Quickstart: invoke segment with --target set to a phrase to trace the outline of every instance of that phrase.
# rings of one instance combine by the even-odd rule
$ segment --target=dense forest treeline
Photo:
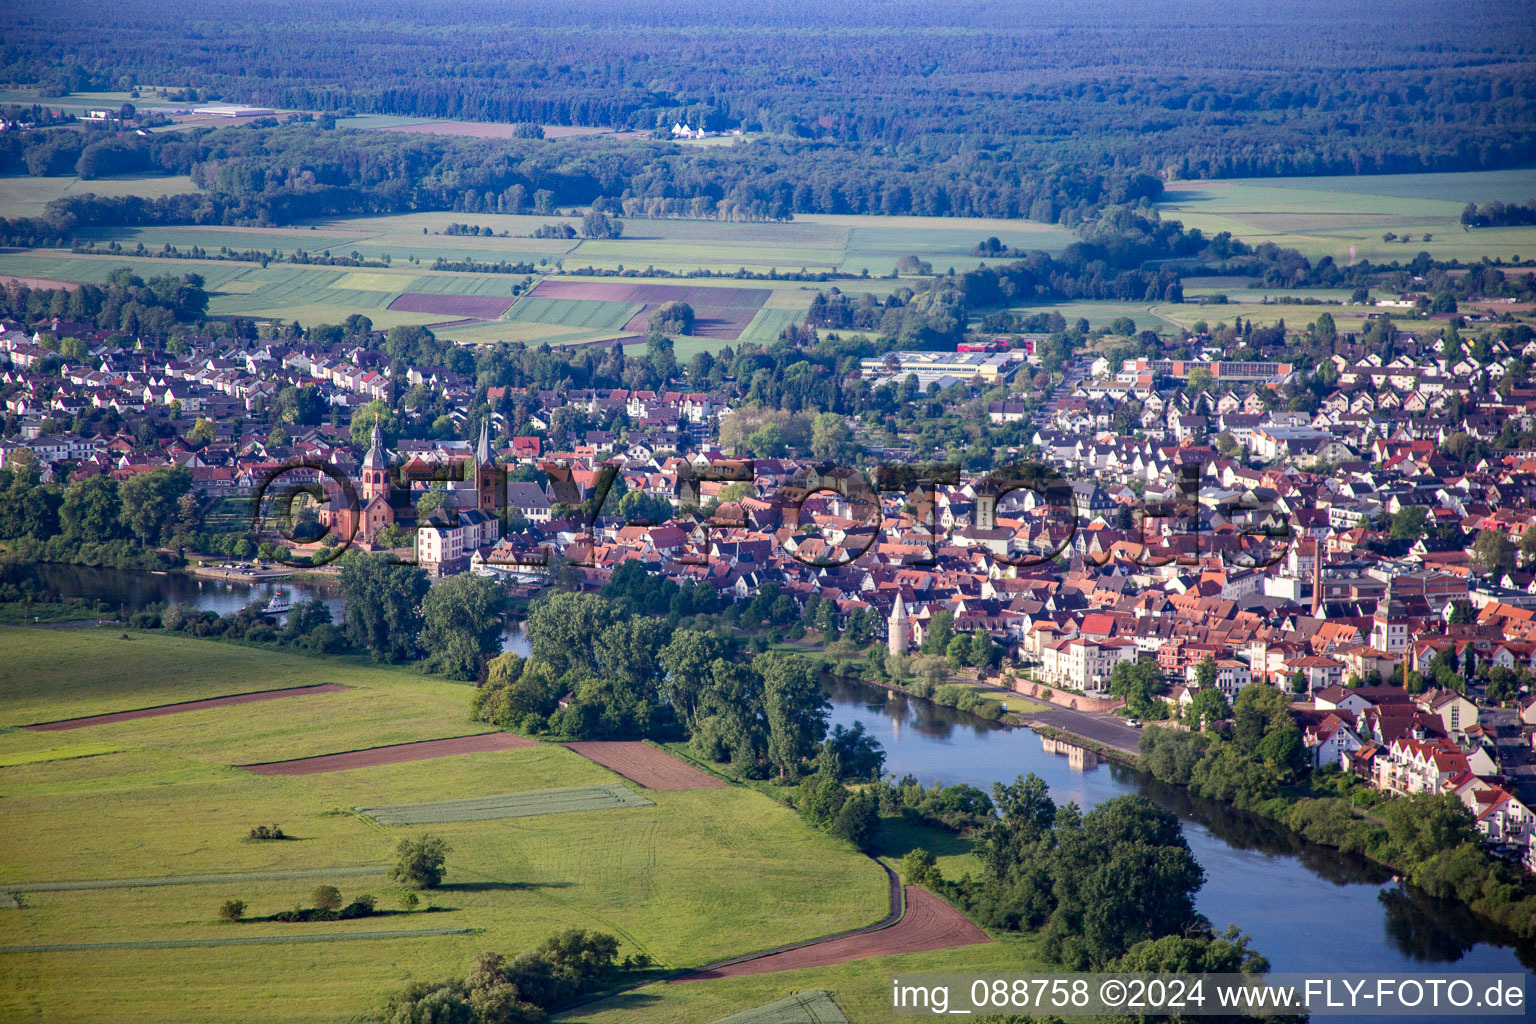
[[[913,163],[930,168],[985,152],[1030,165],[1124,166],[1182,178],[1455,170],[1516,165],[1536,157],[1536,33],[1518,5],[1469,6],[1434,0],[1407,18],[1383,19],[1370,3],[1226,4],[1220,18],[1171,0],[1132,5],[991,4],[937,7],[912,0],[827,7],[801,1],[749,7],[670,0],[654,4],[581,2],[508,11],[486,0],[443,7],[412,0],[390,6],[262,0],[217,12],[187,0],[135,0],[92,11],[25,0],[13,6],[0,54],[0,78],[39,85],[49,95],[104,89],[166,88],[175,96],[256,103],[278,108],[667,131],[674,122],[909,153]]]
[[[866,151],[856,146],[803,140],[760,140],[740,146],[700,148],[640,139],[488,140],[330,129],[315,121],[279,125],[271,121],[221,129],[113,137],[102,131],[0,134],[0,172],[95,176],[130,173],[189,174],[202,191],[154,199],[76,195],[54,201],[34,226],[0,225],[0,236],[21,241],[29,231],[51,239],[91,225],[180,223],[282,225],[317,217],[430,210],[551,215],[558,208],[609,200],[614,211],[636,216],[660,199],[662,216],[676,216],[681,205],[692,216],[733,220],[786,220],[799,213],[1010,217],[1074,224],[1101,204],[1159,197],[1162,186],[1156,177],[1133,171],[1030,167],[990,152],[976,152],[935,165],[921,163],[917,153]]]

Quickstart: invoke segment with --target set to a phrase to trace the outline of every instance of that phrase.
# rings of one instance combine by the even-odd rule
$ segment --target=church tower
[[[1371,646],[1384,653],[1395,654],[1403,652],[1408,646],[1408,624],[1405,605],[1400,600],[1394,599],[1392,592],[1392,580],[1389,576],[1384,596],[1378,604],[1372,621]]]
[[[482,419],[481,429],[474,457],[474,468],[477,496],[476,507],[482,512],[491,516],[497,515],[502,504],[496,497],[497,468],[491,451],[488,419]]]
[[[891,655],[905,655],[908,651],[910,642],[909,617],[902,597],[898,593],[888,623],[888,650]]]
[[[382,433],[377,420],[373,427],[370,447],[362,463],[362,489],[361,502],[366,505],[376,497],[388,499],[389,492],[388,475],[388,457],[383,445]]]

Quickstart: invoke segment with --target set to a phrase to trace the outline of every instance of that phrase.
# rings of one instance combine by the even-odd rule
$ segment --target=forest
[[[921,169],[996,161],[1030,166],[1124,167],[1185,178],[1463,170],[1520,165],[1536,157],[1536,78],[1532,21],[1520,5],[1467,5],[1438,0],[1416,6],[1412,17],[1387,18],[1367,2],[1271,4],[1248,0],[1206,8],[1175,0],[1142,3],[930,5],[911,0],[827,6],[796,0],[767,6],[592,0],[507,9],[485,0],[447,6],[404,0],[385,9],[359,1],[254,0],[236,10],[181,0],[134,0],[95,9],[18,0],[0,37],[0,79],[40,87],[45,99],[88,90],[137,90],[137,104],[221,100],[333,115],[365,113],[668,133],[673,123],[844,146]]]

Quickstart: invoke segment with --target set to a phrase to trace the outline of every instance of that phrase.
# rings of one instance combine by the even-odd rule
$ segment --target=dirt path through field
[[[777,972],[831,965],[869,957],[931,951],[991,942],[990,938],[965,916],[938,897],[914,885],[905,888],[906,909],[892,924],[890,919],[853,933],[779,951],[769,951],[712,965],[668,981],[676,983]]]
[[[474,735],[391,745],[275,762],[240,765],[245,769],[262,775],[279,776],[303,775],[368,767],[456,755],[537,746],[536,740],[500,731]]]

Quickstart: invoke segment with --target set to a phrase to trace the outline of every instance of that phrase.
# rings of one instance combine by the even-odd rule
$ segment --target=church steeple
[[[474,460],[474,473],[477,493],[476,508],[490,516],[496,516],[505,499],[505,485],[501,486],[501,496],[497,493],[500,476],[491,450],[488,418],[483,418]]]
[[[489,423],[488,418],[483,418],[475,455],[476,465],[482,465],[494,462],[491,454],[489,432]]]
[[[372,429],[370,447],[363,460],[362,467],[363,500],[365,503],[376,497],[387,497],[388,489],[387,479],[388,469],[388,455],[385,451],[380,423],[376,420]]]

